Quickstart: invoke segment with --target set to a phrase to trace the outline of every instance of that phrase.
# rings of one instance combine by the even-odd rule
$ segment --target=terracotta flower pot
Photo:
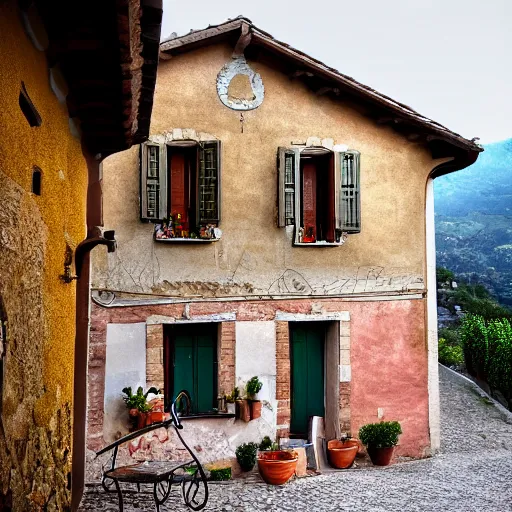
[[[237,415],[242,421],[249,422],[251,418],[249,404],[247,400],[238,400],[236,401],[237,411]]]
[[[358,442],[350,440],[344,442],[337,440],[332,440],[328,442],[327,449],[328,459],[331,466],[340,469],[344,469],[350,467],[353,463],[358,452],[359,446]]]
[[[152,411],[148,413],[148,420],[147,424],[149,425],[160,422],[163,422],[164,420],[165,415],[163,411]]]
[[[138,419],[137,428],[137,429],[141,429],[145,427],[147,424],[147,420],[148,414],[146,413],[139,412],[137,419]]]
[[[386,466],[390,464],[393,454],[394,450],[394,446],[390,447],[380,448],[376,448],[368,445],[367,450],[368,454],[371,460],[374,465],[382,466]]]
[[[253,420],[261,417],[262,402],[260,401],[251,401],[250,404],[250,414],[251,420]]]
[[[298,459],[297,453],[293,451],[267,451],[259,453],[257,462],[259,471],[262,477],[266,483],[274,485],[281,485],[287,482],[295,472]]]

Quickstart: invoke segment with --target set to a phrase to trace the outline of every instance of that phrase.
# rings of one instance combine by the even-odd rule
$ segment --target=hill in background
[[[512,305],[512,139],[501,142],[487,145],[475,164],[468,168],[435,180],[436,243],[437,257],[437,265],[448,268],[468,282],[478,281],[486,285],[502,304]]]

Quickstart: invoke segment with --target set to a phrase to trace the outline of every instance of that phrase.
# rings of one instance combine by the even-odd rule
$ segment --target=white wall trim
[[[348,311],[336,312],[312,313],[310,314],[300,313],[292,313],[276,310],[275,320],[278,321],[346,321],[350,321],[350,314]]]
[[[427,182],[426,193],[426,206],[425,210],[426,224],[426,246],[427,298],[427,326],[428,348],[428,383],[429,405],[429,420],[430,440],[432,453],[437,452],[440,448],[440,410],[439,387],[438,354],[437,308],[436,259],[435,232],[434,201],[434,180],[430,177]]]

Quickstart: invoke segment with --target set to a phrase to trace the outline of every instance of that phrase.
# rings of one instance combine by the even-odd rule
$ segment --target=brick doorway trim
[[[277,411],[277,438],[289,437],[291,414],[291,371],[289,321],[276,321],[276,389]],[[348,316],[346,320],[335,320],[339,327],[339,349],[339,430],[343,433],[350,432],[351,428],[350,396],[351,382],[350,341],[350,321]],[[310,319],[316,321],[320,320],[335,323],[331,317],[320,318],[312,315]],[[300,321],[309,320],[301,315]]]

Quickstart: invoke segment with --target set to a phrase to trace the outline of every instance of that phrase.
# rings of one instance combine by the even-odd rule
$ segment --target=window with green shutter
[[[323,147],[280,147],[278,151],[278,227],[294,226],[293,245],[343,245],[347,234],[359,233],[361,229],[360,156],[359,152],[353,150],[341,151],[332,151]]]
[[[185,390],[191,395],[193,413],[202,413],[211,412],[216,407],[217,389],[217,323],[176,326],[168,326],[166,347],[164,355],[166,362],[166,401],[168,405],[180,391]],[[168,394],[167,390],[172,390]]]

